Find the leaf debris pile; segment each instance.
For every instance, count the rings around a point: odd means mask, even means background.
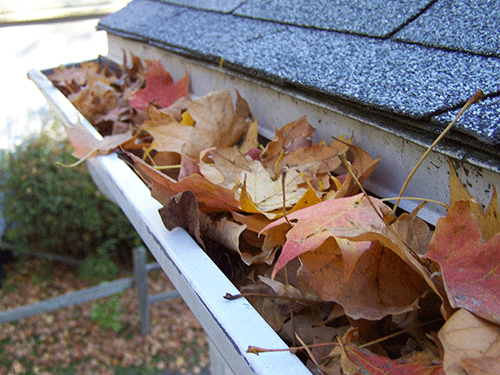
[[[450,182],[451,200],[447,216],[439,220],[434,231],[417,217],[418,211],[397,216],[383,201],[359,192],[360,186],[380,162],[340,134],[330,145],[323,140],[314,143],[314,130],[305,117],[284,125],[278,123],[275,138],[264,146],[258,142],[258,124],[247,103],[236,90],[234,104],[230,91],[212,92],[193,101],[187,94],[189,79],[185,77],[175,83],[158,62],[144,62],[132,56],[132,68],[122,68],[122,75],[109,80],[109,85],[120,97],[116,100],[99,99],[100,108],[107,105],[128,109],[130,127],[125,130],[128,139],[96,145],[100,152],[120,147],[149,186],[153,197],[163,204],[160,214],[166,228],[184,227],[231,279],[281,337],[293,345],[306,345],[307,365],[316,373],[333,374],[383,373],[474,374],[480,369],[486,373],[499,373],[500,288],[499,271],[500,223],[496,191],[485,212],[460,184],[450,162]],[[66,91],[77,82],[101,82],[103,73],[79,69],[77,77],[69,79],[65,70],[50,78]],[[110,116],[90,111],[89,119]],[[116,130],[121,120],[113,114]],[[115,89],[117,81],[125,85]]]

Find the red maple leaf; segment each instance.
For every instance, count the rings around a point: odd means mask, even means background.
[[[481,317],[500,324],[500,232],[493,236],[488,241],[484,242],[477,217],[472,213],[470,201],[458,201],[452,205],[446,217],[439,219],[426,257],[439,263],[441,267],[443,278],[450,303],[454,308],[464,308]]]
[[[154,104],[160,108],[170,107],[176,100],[188,94],[189,77],[186,75],[175,83],[169,72],[165,70],[160,60],[157,61],[151,62],[146,73],[146,87],[135,92],[134,97],[130,100],[130,104],[137,109],[147,109],[150,104]]]

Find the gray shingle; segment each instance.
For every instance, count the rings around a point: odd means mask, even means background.
[[[375,40],[352,35],[292,27],[288,27],[284,30],[247,41],[242,45],[238,43],[227,46],[222,57],[245,73],[251,68],[253,74],[280,83],[284,82],[293,84],[306,89],[322,92],[333,97],[338,97],[380,110],[384,110],[414,118],[422,118],[458,105],[467,100],[479,87],[488,94],[500,90],[500,63],[499,59],[478,57],[463,53],[453,53],[390,41]]]
[[[205,59],[217,60],[226,55],[228,50],[242,49],[247,41],[274,33],[285,28],[285,26],[266,22],[247,19],[218,13],[189,9],[150,0],[138,0],[130,3],[119,11],[101,19],[98,27],[123,35],[161,45],[167,48],[174,48],[198,56],[203,55]],[[140,14],[139,18],[134,16]]]
[[[415,16],[432,1],[416,0],[399,0],[395,1],[379,0],[353,0],[349,1],[335,0],[249,0],[235,10],[235,14],[243,16],[303,26],[381,37],[386,36]]]
[[[218,12],[229,13],[246,1],[244,0],[226,0],[222,1],[218,0],[158,0],[168,4],[172,4],[184,6],[196,9],[209,10]]]
[[[424,14],[393,36],[398,40],[409,41],[446,49],[453,49],[480,54],[493,55],[500,57],[500,3],[496,0],[441,0],[432,5]]]
[[[479,88],[492,97],[500,94],[500,61],[498,57],[452,50],[451,45],[443,49],[419,45],[417,38],[408,43],[390,39],[382,39],[309,27],[287,25],[282,22],[265,21],[233,14],[195,9],[152,0],[132,0],[126,7],[100,20],[99,27],[110,32],[150,43],[169,50],[216,63],[223,56],[226,60],[226,67],[282,85],[291,86],[328,97],[333,100],[340,99],[379,111],[384,111],[407,118],[419,119],[428,132],[434,133],[451,120],[453,110],[466,102]],[[490,146],[499,143],[499,136],[496,131],[500,104],[498,99],[490,99],[489,104],[475,107],[473,121],[467,123],[469,116],[460,121],[457,128]],[[486,46],[493,47],[498,41],[496,30],[486,27],[489,38],[482,34],[471,37],[470,41],[486,40]],[[443,9],[445,2],[438,2],[417,20],[421,23],[428,12]],[[250,0],[237,11],[241,14],[251,5],[257,12],[257,0]],[[479,8],[474,14],[490,20]],[[318,6],[324,3],[318,0],[309,3]],[[324,21],[329,17],[325,7]],[[459,27],[455,34],[464,33]],[[305,2],[298,2],[299,9]]]

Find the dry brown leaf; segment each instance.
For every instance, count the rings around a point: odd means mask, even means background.
[[[174,152],[180,155],[183,147],[191,138],[191,134],[193,127],[179,123],[172,116],[157,109],[153,106],[148,107],[148,120],[141,126],[141,130],[147,131],[153,138],[151,148],[161,152]]]
[[[159,210],[159,213],[163,223],[168,230],[171,230],[177,227],[185,229],[196,240],[199,245],[205,247],[201,237],[198,203],[194,194],[190,191],[184,191],[174,196],[168,201],[166,205]]]
[[[303,173],[306,178],[311,181],[316,180],[319,174],[324,174],[337,170],[342,164],[341,160],[336,156],[340,153],[346,152],[350,146],[336,140],[328,146],[324,140],[308,147],[301,147],[285,154],[276,165],[270,165],[263,163],[271,173],[280,172],[285,165],[288,169],[293,168]]]
[[[114,88],[107,83],[100,80],[95,80],[77,93],[71,94],[68,98],[90,123],[94,124],[99,117],[109,112],[120,105],[120,98]]]
[[[451,160],[448,160],[450,168],[450,207],[458,201],[469,201],[471,208],[473,214],[478,218],[484,240],[488,240],[496,234],[500,232],[500,215],[498,205],[498,197],[496,187],[493,185],[493,195],[487,210],[483,213],[481,206],[467,191],[458,178],[453,164]]]
[[[375,169],[380,161],[380,157],[373,159],[364,149],[351,145],[349,147],[350,160],[352,161],[350,166],[354,174],[362,185]],[[349,196],[356,194],[360,190],[359,186],[349,173],[348,173],[339,190],[329,192],[324,198],[324,200]]]
[[[258,139],[258,122],[256,121],[252,121],[254,122],[251,122],[243,138],[242,144],[239,147],[239,151],[243,154],[245,154],[249,152],[253,149],[258,148],[259,144]]]
[[[252,304],[254,307],[264,319],[271,327],[274,331],[278,331],[282,329],[284,322],[288,319],[288,315],[283,314],[275,302],[270,299],[266,298],[260,298],[255,301]]]
[[[276,132],[273,140],[268,143],[264,151],[261,155],[261,160],[264,166],[268,169],[274,170],[276,163],[282,154],[285,153],[285,154],[302,147],[308,147],[312,145],[312,136],[315,129],[309,124],[305,116],[293,122],[287,124],[277,131]]]
[[[214,167],[204,167],[204,170],[207,175],[212,177],[220,185],[229,189],[233,189],[238,182],[243,171],[252,172],[251,165],[256,162],[250,162],[241,152],[236,146],[232,147],[224,148],[216,148],[210,150],[210,156],[214,164]],[[222,176],[222,179],[218,176]]]
[[[236,110],[233,106],[233,101],[229,91],[225,90],[211,93],[188,104],[188,110],[195,123],[193,127],[190,139],[183,148],[183,153],[194,160],[198,160],[201,151],[213,147],[229,147],[235,145],[240,139],[249,125],[251,116],[247,103],[236,90]]]
[[[396,221],[392,225],[392,226],[399,236],[400,240],[411,248],[416,254],[423,255],[427,252],[432,237],[432,233],[427,223],[416,216],[418,212],[416,210],[410,214],[404,213],[398,217]]]
[[[312,344],[317,339],[323,342],[332,342],[336,336],[342,336],[347,331],[348,326],[338,328],[321,325],[323,318],[328,313],[328,309],[326,306],[318,305],[307,307],[300,312],[295,314],[293,320],[288,320],[284,325],[279,335],[285,339],[292,342],[296,332],[300,336],[303,341],[308,345]]]

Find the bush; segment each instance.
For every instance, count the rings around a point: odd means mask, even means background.
[[[54,139],[49,130],[42,130],[41,134],[24,141],[12,151],[3,151],[1,156],[0,175],[0,190],[3,194],[3,205],[2,214],[6,223],[5,239],[13,244],[15,256],[34,252],[46,252],[69,256],[80,259],[91,256],[92,262],[101,260],[107,262],[106,269],[112,273],[114,268],[109,266],[110,258],[115,262],[121,261],[130,264],[131,258],[130,249],[141,244],[140,238],[118,206],[107,199],[95,186],[84,163],[72,168],[58,167],[55,163],[69,164],[75,161],[71,154],[71,147],[67,141]]]

